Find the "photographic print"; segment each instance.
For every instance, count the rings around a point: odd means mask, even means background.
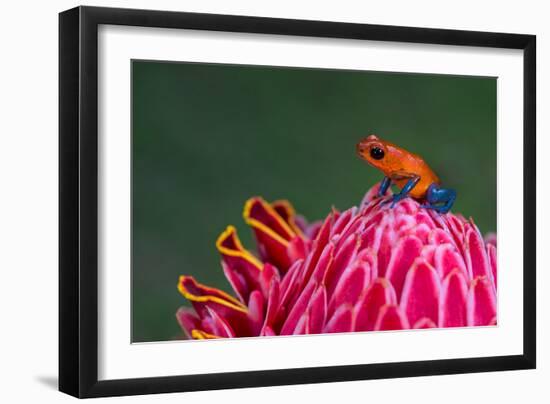
[[[496,160],[497,78],[491,77],[418,74],[304,68],[132,60],[132,342],[142,342],[356,332],[497,325]]]
[[[529,369],[536,368],[536,39],[534,35],[150,10],[77,7],[59,14],[59,390],[77,397],[98,397]]]

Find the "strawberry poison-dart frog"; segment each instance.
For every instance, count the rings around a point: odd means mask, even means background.
[[[456,192],[451,189],[441,188],[439,179],[421,157],[391,143],[383,140],[374,135],[370,135],[362,140],[355,146],[359,156],[373,166],[383,172],[385,176],[380,185],[378,193],[379,198],[384,196],[392,183],[402,190],[393,196],[390,207],[394,207],[397,202],[409,196],[415,199],[425,201],[420,207],[432,209],[440,213],[448,213],[456,198]]]

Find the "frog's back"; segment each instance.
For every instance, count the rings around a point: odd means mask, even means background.
[[[407,156],[402,159],[402,167],[400,171],[417,175],[421,178],[414,188],[410,191],[409,195],[416,199],[422,199],[424,198],[429,187],[434,183],[439,184],[439,179],[426,162],[419,156],[413,153],[407,152]],[[400,188],[404,187],[408,180],[406,179],[401,179],[394,182]]]

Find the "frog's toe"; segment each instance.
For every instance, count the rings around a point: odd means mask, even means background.
[[[447,213],[450,209],[450,207],[448,207],[445,205],[440,206],[431,204],[427,203],[429,204],[421,204],[420,207],[426,209],[431,209],[439,213],[443,214]]]
[[[393,208],[396,202],[395,197],[397,195],[394,195],[390,197],[383,200],[380,204],[381,206],[390,204],[390,208]]]
[[[391,203],[390,207],[393,208],[397,205],[396,204],[407,197],[407,195],[395,194],[397,195],[393,195],[393,197],[388,201],[391,201]]]

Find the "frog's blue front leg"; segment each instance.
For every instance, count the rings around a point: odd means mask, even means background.
[[[381,183],[380,184],[378,192],[378,197],[383,197],[386,193],[391,184],[391,179],[388,177],[384,177]]]
[[[452,189],[440,188],[436,183],[431,184],[427,191],[426,198],[427,204],[420,205],[421,207],[435,210],[440,213],[447,213],[451,208],[456,198],[456,192]],[[442,204],[443,205],[437,205],[435,204]]]
[[[391,199],[391,203],[390,207],[393,208],[398,202],[407,197],[410,192],[416,185],[419,181],[420,177],[416,176],[414,177],[409,179],[405,185],[398,194],[393,195],[393,198]]]

